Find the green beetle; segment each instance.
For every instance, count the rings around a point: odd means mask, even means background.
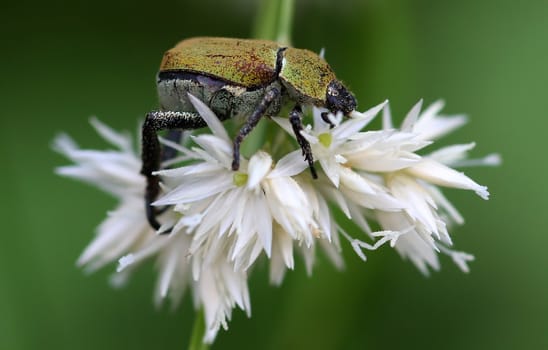
[[[158,73],[157,86],[161,110],[148,113],[142,129],[142,173],[147,179],[145,198],[147,218],[152,227],[157,229],[161,226],[156,219],[157,212],[151,205],[160,192],[159,178],[152,173],[160,168],[161,161],[173,158],[173,150],[167,149],[162,152],[157,135],[157,131],[170,130],[169,139],[178,140],[182,130],[191,130],[206,126],[205,122],[195,110],[188,98],[188,92],[206,103],[221,120],[242,116],[246,120],[234,140],[232,170],[239,170],[240,144],[255,127],[262,116],[276,116],[284,104],[293,103],[294,107],[288,115],[298,142],[308,163],[313,177],[317,178],[309,142],[301,135],[302,125],[302,105],[313,105],[326,108],[333,113],[341,112],[346,116],[357,107],[355,98],[337,79],[328,64],[318,55],[308,50],[286,47],[272,41],[206,37],[186,39],[165,53]],[[327,123],[331,124],[325,112],[322,116]]]

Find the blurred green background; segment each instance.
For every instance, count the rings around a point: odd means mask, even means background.
[[[501,168],[473,168],[466,171],[480,183],[488,186],[493,196],[486,202],[469,192],[446,191],[467,219],[466,225],[451,230],[457,248],[476,255],[471,274],[462,274],[447,258],[442,258],[442,270],[426,278],[388,247],[370,255],[365,264],[345,244],[346,270],[339,272],[321,258],[311,278],[307,277],[301,259],[280,288],[269,286],[265,263],[254,271],[250,284],[253,312],[251,320],[236,309],[228,332],[221,331],[212,349],[431,349],[548,349],[548,292],[547,223],[548,173],[545,136],[548,125],[548,3],[544,0],[380,1],[298,1],[294,31],[294,45],[317,51],[325,46],[329,63],[357,95],[362,110],[388,97],[397,120],[421,97],[428,103],[442,96],[447,102],[445,113],[468,113],[471,123],[446,139],[445,143],[477,141],[474,157],[500,151],[505,161]],[[84,147],[105,148],[87,122],[92,114],[118,129],[135,130],[139,118],[156,106],[154,78],[163,52],[182,38],[199,35],[249,37],[258,3],[250,0],[226,1],[54,1],[3,1],[0,13],[1,36],[0,75],[1,120],[0,135],[1,164],[0,307],[0,349],[185,349],[194,316],[189,296],[176,312],[156,311],[151,302],[155,278],[152,264],[141,270],[124,290],[112,290],[106,281],[114,266],[88,277],[74,266],[76,260],[114,200],[95,189],[54,175],[53,168],[68,162],[50,150],[51,141],[58,131],[67,131]]]

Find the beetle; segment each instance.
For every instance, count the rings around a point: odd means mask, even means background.
[[[276,116],[283,105],[291,103],[293,107],[289,114],[289,119],[299,145],[308,164],[313,178],[317,178],[309,142],[301,135],[302,125],[302,105],[313,105],[326,108],[333,113],[341,112],[347,116],[356,108],[356,100],[350,91],[339,81],[325,60],[311,51],[284,46],[273,41],[211,37],[197,37],[183,40],[164,54],[157,77],[157,88],[160,106],[160,110],[147,113],[142,129],[142,165],[141,174],[146,177],[145,203],[147,219],[152,227],[158,230],[161,226],[156,218],[158,212],[151,204],[160,193],[159,178],[153,173],[160,168],[161,161],[172,158],[174,151],[170,149],[162,151],[157,135],[158,131],[170,130],[169,139],[178,140],[182,131],[205,127],[206,123],[195,110],[188,97],[189,93],[206,103],[221,121],[243,115],[245,121],[233,141],[233,158],[232,167],[234,171],[239,170],[240,146],[245,137],[251,132],[263,116]],[[321,117],[332,126],[326,112]]]

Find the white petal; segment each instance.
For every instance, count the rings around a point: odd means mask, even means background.
[[[191,177],[185,180],[184,183],[179,186],[153,203],[153,204],[158,206],[194,202],[227,190],[234,187],[232,176],[228,173],[217,172],[217,174],[213,173],[198,177]]]
[[[230,138],[229,138],[225,128],[221,122],[214,113],[210,110],[208,106],[201,101],[201,100],[189,93],[188,96],[190,101],[203,119],[204,119],[214,135],[230,143]]]
[[[444,164],[452,164],[458,161],[463,159],[467,157],[467,152],[475,147],[475,143],[473,141],[472,143],[455,145],[447,146],[439,149],[429,154],[427,157]]]
[[[437,217],[434,216],[435,209],[435,204],[429,193],[412,178],[404,175],[397,175],[390,178],[388,185],[392,194],[406,205],[405,209],[412,219],[418,221],[426,227],[429,232],[437,233],[437,226],[436,221]]]
[[[383,109],[382,122],[382,129],[385,130],[389,130],[394,129],[392,119],[390,107],[388,102],[384,107]]]
[[[342,123],[337,127],[333,129],[332,134],[334,139],[339,140],[344,140],[359,131],[363,129],[379,112],[387,103],[389,101],[384,101],[384,102],[362,113],[357,112],[352,114],[352,118]]]
[[[456,171],[444,165],[428,159],[424,159],[419,163],[405,170],[418,177],[435,184],[442,186],[465,189],[472,190],[476,192],[482,199],[488,199],[489,193],[486,187],[478,184],[462,173]]]
[[[208,162],[199,162],[188,166],[178,167],[179,168],[166,169],[154,172],[155,175],[159,175],[163,177],[180,177],[196,175],[197,176],[202,176],[209,173],[218,172],[225,170],[219,167],[221,165]]]
[[[430,140],[435,140],[449,133],[463,125],[467,122],[467,117],[463,115],[444,116],[438,115],[444,104],[440,99],[428,107],[421,115],[415,124],[413,130],[416,133],[423,139]]]
[[[437,254],[433,247],[424,240],[414,229],[408,230],[412,226],[403,212],[387,212],[377,211],[376,216],[382,228],[391,231],[405,231],[405,234],[400,235],[396,241],[395,248],[402,257],[410,259],[424,275],[429,275],[428,267],[439,270],[439,262]]]
[[[221,138],[208,134],[203,134],[192,138],[196,144],[197,144],[204,150],[194,149],[195,152],[201,156],[204,160],[208,161],[215,160],[220,164],[228,168],[232,161],[233,156],[232,149],[232,143],[225,140]]]
[[[294,134],[292,126],[288,118],[276,117],[272,117],[271,119],[275,122],[290,135],[294,137]]]
[[[338,188],[339,186],[339,178],[340,174],[339,173],[342,167],[339,163],[337,163],[335,159],[331,157],[327,158],[321,158],[319,161],[322,168],[333,185]]]
[[[272,249],[272,218],[268,207],[266,202],[262,200],[256,200],[252,208],[251,206],[249,215],[253,216],[257,230],[258,235],[267,256],[270,258]]]
[[[293,248],[293,240],[286,232],[278,227],[274,232],[274,239],[272,256],[270,270],[270,279],[271,283],[278,285],[281,283],[285,273],[286,268],[290,269],[294,269]]]
[[[121,150],[127,152],[132,152],[133,148],[132,147],[131,139],[128,133],[121,133],[117,132],[93,116],[90,120],[90,122],[95,129],[103,138],[113,145],[117,146]]]
[[[351,214],[352,222],[358,226],[361,230],[369,236],[372,237],[372,230],[363,213],[362,209],[355,205],[351,205],[349,208]]]
[[[306,271],[309,276],[312,274],[312,269],[315,262],[315,247],[313,246],[307,247],[309,246],[301,246],[300,249],[301,252],[305,262]]]
[[[325,193],[328,198],[335,203],[348,219],[352,217],[349,209],[349,204],[347,203],[347,199],[351,199],[344,196],[344,194],[336,188],[330,186],[326,186],[320,189]]]
[[[71,158],[71,154],[78,149],[78,146],[74,140],[68,135],[64,133],[61,133],[56,136],[53,141],[52,148],[56,151],[66,156],[67,157]]]
[[[259,151],[254,155],[250,158],[248,165],[248,173],[247,188],[251,189],[255,188],[264,177],[270,172],[272,165],[272,160],[271,156],[267,152]]]
[[[344,267],[344,261],[340,247],[336,244],[329,242],[325,240],[320,240],[319,243],[329,259],[337,269],[342,270]]]
[[[453,167],[462,167],[483,166],[500,166],[502,163],[502,158],[500,154],[496,153],[492,153],[482,158],[476,159],[463,159],[449,164]]]
[[[436,186],[428,185],[428,190],[440,208],[443,208],[448,215],[451,220],[460,225],[464,224],[464,219],[462,215],[458,211]]]
[[[445,103],[443,100],[439,99],[432,103],[422,112],[420,116],[420,121],[416,124],[425,123],[429,123],[436,118],[445,105]]]
[[[274,169],[270,172],[269,177],[294,176],[299,174],[305,170],[309,166],[302,155],[302,150],[297,150],[288,154],[278,161]]]
[[[416,103],[408,113],[404,119],[402,123],[401,130],[405,132],[412,132],[415,124],[419,115],[420,111],[422,107],[423,100],[421,99]]]
[[[341,166],[339,171],[341,186],[345,186],[345,189],[350,190],[348,191],[358,192],[362,194],[366,194],[375,195],[376,192],[367,180],[352,170]]]

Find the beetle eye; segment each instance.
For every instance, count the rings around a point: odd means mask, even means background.
[[[334,97],[337,97],[339,95],[339,91],[335,88],[333,86],[329,86],[328,89],[328,94]]]

